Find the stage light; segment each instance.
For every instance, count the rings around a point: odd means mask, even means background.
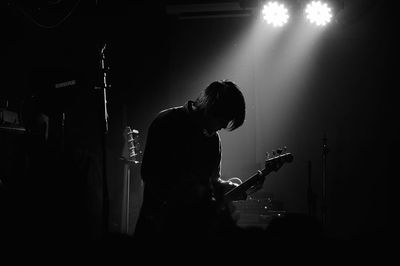
[[[278,27],[282,26],[287,23],[289,18],[289,14],[288,10],[284,5],[284,4],[273,1],[274,2],[270,1],[271,2],[266,3],[263,8],[262,11],[263,18],[265,19],[267,23],[272,25],[276,27]]]
[[[313,1],[309,3],[308,3],[305,9],[305,13],[307,18],[310,22],[315,24],[318,26],[324,26],[330,22],[332,18],[332,14],[333,12],[332,7],[327,4],[329,3],[318,1]]]

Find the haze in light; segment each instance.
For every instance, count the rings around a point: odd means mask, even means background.
[[[319,26],[324,26],[330,22],[332,18],[332,10],[328,5],[327,3],[323,3],[320,1],[311,1],[306,7],[305,11],[307,19],[312,23],[313,23]]]
[[[267,2],[269,3],[265,4],[262,10],[263,17],[266,22],[276,27],[280,27],[287,23],[289,18],[288,10],[287,9],[284,5],[277,2]]]

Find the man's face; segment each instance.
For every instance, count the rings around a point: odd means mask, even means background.
[[[208,131],[206,132],[210,135],[216,134],[215,133],[223,128],[225,128],[227,127],[229,122],[226,118],[215,116],[209,115],[208,117],[206,114],[205,124],[204,128]]]

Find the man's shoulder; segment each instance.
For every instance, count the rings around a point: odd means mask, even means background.
[[[183,113],[184,111],[184,106],[174,106],[176,107],[171,107],[163,110],[158,113],[157,117],[162,116],[164,116],[175,115],[179,113]]]
[[[182,117],[185,113],[184,106],[175,106],[177,107],[172,107],[161,111],[156,115],[156,119],[160,120],[167,119],[172,119]]]
[[[185,118],[185,110],[183,106],[175,106],[177,107],[173,107],[166,109],[165,109],[157,113],[154,120],[153,120],[152,124],[165,124],[172,125],[170,124],[180,123],[181,120]]]

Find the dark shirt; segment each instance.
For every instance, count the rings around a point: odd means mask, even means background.
[[[189,101],[183,106],[171,108],[160,112],[151,124],[148,133],[142,162],[141,175],[144,182],[144,196],[142,209],[136,230],[154,231],[161,230],[158,226],[165,228],[165,219],[178,223],[182,222],[182,212],[185,216],[184,220],[189,217],[189,213],[195,208],[201,208],[205,205],[199,205],[212,198],[212,184],[220,177],[221,145],[218,133],[210,136],[205,134],[200,122],[198,115],[193,109],[193,102]]]

